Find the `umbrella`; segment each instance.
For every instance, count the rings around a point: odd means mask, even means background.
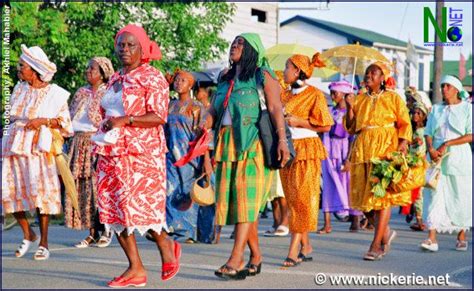
[[[286,61],[295,54],[300,54],[308,56],[310,59],[316,52],[316,50],[310,47],[302,45],[296,44],[278,44],[266,50],[266,56],[268,60],[271,67],[275,70],[279,70],[283,71],[285,68]],[[327,78],[333,75],[338,73],[338,71],[333,69],[325,68],[316,68],[313,73],[313,77]]]
[[[321,53],[322,59],[326,61],[327,69],[333,69],[338,71],[345,75],[364,75],[367,67],[374,62],[379,61],[388,65],[391,66],[391,64],[387,58],[381,53],[375,49],[357,44],[350,44],[336,47],[325,51]],[[352,85],[354,81],[354,77],[353,76]]]
[[[196,82],[196,84],[199,84],[205,86],[210,86],[217,85],[218,81],[219,73],[221,72],[223,68],[213,68],[204,71],[196,72],[191,72]]]

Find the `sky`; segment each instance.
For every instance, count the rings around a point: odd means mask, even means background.
[[[423,46],[423,9],[425,6],[430,7],[434,15],[435,11],[435,2],[384,2],[374,3],[352,2],[337,2],[331,1],[329,5],[329,9],[326,9],[326,1],[318,1],[311,3],[297,2],[289,3],[280,3],[280,22],[297,15],[320,19],[360,28],[384,34],[391,37],[406,41],[410,40],[414,45]],[[444,47],[444,60],[459,60],[461,52],[467,58],[472,52],[472,3],[468,2],[445,2],[446,7],[451,7],[455,9],[462,9],[463,18],[462,25],[463,36],[462,37],[463,47]],[[432,39],[433,32],[433,28],[430,26],[430,39]],[[287,10],[284,8],[302,8],[297,10]],[[323,9],[313,10],[303,8],[324,8]],[[449,8],[448,10],[448,26],[449,24]]]

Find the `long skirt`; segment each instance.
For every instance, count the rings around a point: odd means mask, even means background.
[[[142,236],[150,229],[160,234],[162,230],[168,231],[166,220],[166,169],[164,157],[145,155],[143,154],[138,156],[131,155],[115,156],[106,156],[100,155],[98,161],[98,203],[100,218],[100,222],[104,224],[107,232],[112,231],[119,233],[126,229],[128,234],[132,234],[136,228]]]
[[[258,219],[259,212],[267,201],[271,186],[274,172],[264,165],[264,161],[263,150],[259,139],[245,152],[239,158],[237,156],[231,127],[225,127],[220,130],[215,157],[217,163],[216,174],[216,225],[231,225],[239,223],[254,222]]]
[[[374,128],[361,131],[356,138],[353,145],[351,154],[350,193],[350,204],[351,208],[367,212],[374,210],[380,210],[396,206],[404,206],[411,203],[411,192],[393,193],[387,192],[384,197],[375,197],[371,190],[372,187],[369,179],[372,168],[370,161],[371,158],[383,158],[392,152],[397,151],[398,145],[398,139],[397,130],[393,127],[388,128]]]
[[[28,211],[35,213],[37,207],[41,214],[57,214],[61,213],[62,206],[61,204],[60,185],[55,161],[53,156],[45,154],[40,155],[18,156],[5,156],[2,163],[2,211],[4,214]]]
[[[446,175],[442,174],[436,190],[428,190],[425,196],[427,208],[427,225],[429,230],[433,229],[439,232],[458,232],[462,230],[468,231],[472,226],[472,176],[450,175]]]
[[[92,145],[90,139],[94,133],[76,132],[72,140],[69,152],[70,161],[69,162],[70,168],[73,175],[78,193],[78,199],[79,209],[73,209],[71,199],[66,194],[64,211],[65,217],[65,226],[69,228],[78,229],[86,229],[100,227],[100,224],[96,226],[97,204],[97,189],[96,176],[93,167],[96,159],[92,152]]]

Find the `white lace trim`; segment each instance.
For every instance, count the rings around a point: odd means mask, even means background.
[[[111,232],[115,233],[118,235],[127,228],[127,235],[128,235],[132,234],[136,229],[140,234],[142,236],[146,234],[148,230],[152,230],[160,234],[163,229],[165,232],[169,232],[168,225],[167,227],[166,223],[161,223],[163,224],[156,224],[141,226],[132,226],[126,227],[120,224],[105,224],[105,229],[108,234]]]

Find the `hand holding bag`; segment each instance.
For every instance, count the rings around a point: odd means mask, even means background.
[[[210,177],[204,173],[202,175],[195,180],[192,186],[190,194],[191,196],[192,201],[196,203],[201,206],[207,206],[211,205],[215,203],[215,194],[210,181]],[[204,187],[199,186],[199,181],[204,178],[205,176],[206,178],[204,186]]]
[[[432,162],[429,168],[427,169],[426,174],[426,178],[425,187],[429,188],[433,190],[436,190],[439,180],[441,176],[441,165],[442,161],[445,157],[449,155],[449,152],[443,155],[437,162]]]

